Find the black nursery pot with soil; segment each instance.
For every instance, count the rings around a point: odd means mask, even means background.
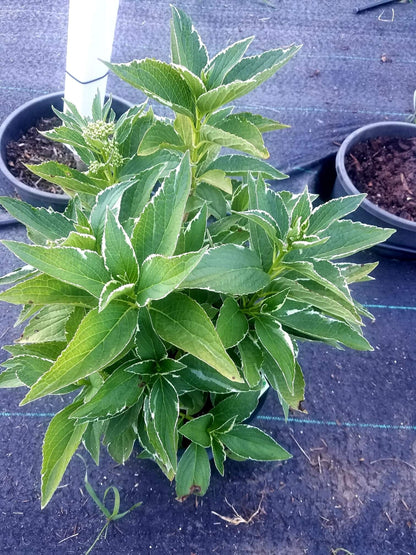
[[[381,122],[365,126],[350,134],[343,142],[336,156],[336,169],[337,175],[332,198],[366,192],[368,196],[354,214],[354,218],[368,224],[394,228],[396,232],[384,243],[377,247],[383,254],[403,258],[416,258],[416,125],[402,122]]]
[[[68,203],[69,197],[65,194],[46,191],[36,188],[25,183],[19,178],[12,174],[8,165],[7,144],[16,141],[34,127],[44,120],[55,117],[52,106],[61,111],[63,110],[63,91],[38,97],[22,105],[8,116],[0,128],[0,179],[3,190],[11,195],[17,194],[23,200],[37,207],[50,207],[58,211],[63,211]],[[118,97],[112,96],[112,107],[118,118],[131,107],[130,103]],[[67,148],[60,144],[56,143],[58,149]],[[67,160],[58,159],[57,161],[67,163]]]

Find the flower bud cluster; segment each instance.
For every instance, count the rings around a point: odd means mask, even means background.
[[[110,140],[102,146],[101,154],[105,161],[101,161],[96,160],[91,163],[89,167],[89,173],[96,175],[102,170],[108,169],[113,170],[122,166],[124,160],[118,149],[117,142]]]
[[[97,120],[99,121],[90,122],[83,132],[83,135],[86,140],[97,141],[106,141],[110,136],[114,134],[115,128],[114,122],[106,122],[102,120]]]
[[[117,145],[114,141],[110,141],[105,145],[103,147],[102,152],[103,156],[107,159],[107,163],[108,163],[113,167],[117,167],[121,166],[123,162],[123,158],[120,153],[118,149]]]

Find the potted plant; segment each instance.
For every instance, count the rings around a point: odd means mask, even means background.
[[[361,192],[368,194],[354,216],[364,222],[375,225],[384,225],[395,228],[397,232],[380,247],[383,253],[398,257],[416,257],[416,182],[414,177],[416,169],[416,127],[413,123],[397,122],[380,122],[364,126],[350,134],[343,142],[336,156],[336,167],[337,177],[333,192],[333,198],[346,195],[355,195]]]
[[[209,448],[218,471],[223,475],[225,459],[285,460],[291,455],[272,438],[245,420],[255,411],[266,383],[275,391],[287,417],[290,408],[297,409],[304,396],[304,378],[297,359],[299,341],[315,341],[362,350],[372,349],[361,331],[367,310],[352,298],[348,284],[366,280],[375,264],[359,265],[338,260],[385,240],[393,231],[340,219],[356,209],[364,195],[335,200],[314,208],[315,195],[272,191],[264,179],[286,177],[257,156],[267,157],[261,133],[282,127],[279,123],[252,113],[237,113],[225,105],[268,79],[299,50],[297,46],[268,51],[257,56],[243,57],[252,38],[236,42],[211,59],[187,14],[173,7],[170,64],[151,59],[136,60],[128,64],[108,64],[111,70],[153,98],[174,109],[174,121],[158,118],[144,106],[131,108],[111,130],[101,121],[91,122],[83,134],[89,138],[89,148],[78,142],[76,115],[50,134],[60,140],[68,140],[86,161],[91,149],[101,149],[111,132],[113,156],[100,165],[93,162],[82,176],[51,162],[32,169],[38,174],[60,182],[72,198],[64,214],[31,207],[21,202],[1,199],[27,227],[32,244],[2,241],[26,265],[0,280],[12,286],[0,294],[2,301],[24,305],[18,322],[29,322],[16,344],[4,348],[11,354],[0,377],[2,387],[29,387],[22,405],[50,394],[70,394],[67,406],[52,419],[44,439],[42,473],[42,507],[48,503],[81,441],[98,465],[101,442],[117,462],[124,463],[138,443],[142,457],[153,459],[170,480],[176,479],[177,499],[206,493],[210,479]],[[241,150],[243,154],[218,155],[222,146]]]
[[[41,121],[47,123],[55,117],[62,115],[63,105],[63,92],[58,92],[45,95],[31,100],[20,106],[7,117],[0,128],[0,180],[6,191],[13,195],[17,194],[21,199],[35,206],[52,207],[60,212],[64,210],[70,198],[59,186],[42,188],[42,183],[35,186],[35,182],[27,181],[27,176],[20,177],[21,171],[13,171],[8,154],[8,148],[14,144],[16,158],[27,161],[26,154],[37,159],[45,157],[44,149],[52,158],[57,149],[52,147],[47,148],[50,141],[41,137],[34,129]],[[111,118],[119,117],[132,105],[118,97],[107,98],[107,103],[106,117]],[[65,160],[73,157],[71,151],[64,146],[58,153],[60,158]],[[27,148],[30,152],[24,152],[22,145],[22,136],[26,137]],[[87,125],[89,118],[80,118],[81,123]],[[100,100],[97,96],[96,109],[100,109],[99,105]],[[30,138],[27,136],[30,129]]]

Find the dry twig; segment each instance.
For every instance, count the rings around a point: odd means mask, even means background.
[[[311,459],[307,453],[304,450],[296,439],[291,433],[290,436],[293,440],[294,440],[298,447],[304,455],[308,460],[310,464],[312,464]]]
[[[258,506],[256,510],[247,518],[242,517],[237,511],[233,505],[229,503],[229,502],[225,497],[225,501],[232,510],[235,516],[232,517],[224,516],[214,511],[211,511],[212,513],[228,523],[236,526],[240,524],[247,524],[245,525],[251,524],[253,520],[256,516],[262,512],[264,512],[262,508],[262,503],[264,498],[264,494],[263,492]]]
[[[369,464],[375,464],[379,462],[390,461],[396,462],[400,462],[404,464],[413,470],[416,471],[416,467],[406,461],[403,460],[398,458],[381,458],[370,462]]]

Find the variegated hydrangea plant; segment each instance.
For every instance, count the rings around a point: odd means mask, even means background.
[[[314,207],[315,195],[273,191],[265,181],[287,177],[263,160],[269,156],[261,134],[286,126],[265,117],[235,110],[229,103],[246,94],[270,77],[300,49],[294,46],[244,57],[253,38],[240,40],[211,58],[187,15],[174,7],[171,28],[171,64],[148,58],[125,64],[107,64],[118,76],[174,112],[174,120],[157,117],[146,104],[132,107],[117,122],[108,102],[103,108],[98,97],[94,103],[92,119],[83,118],[71,104],[60,116],[64,125],[44,134],[73,147],[87,168],[82,172],[51,161],[31,168],[36,174],[61,186],[71,199],[64,213],[33,207],[13,198],[1,198],[2,205],[26,226],[29,242],[2,241],[26,265],[1,279],[0,283],[12,285],[0,295],[0,300],[24,306],[17,323],[26,326],[16,344],[4,347],[11,354],[0,377],[0,386],[29,388],[21,406],[48,395],[64,395],[68,403],[51,421],[43,443],[42,507],[49,502],[78,446],[82,443],[98,465],[102,443],[116,462],[124,463],[138,447],[141,457],[152,458],[171,481],[176,478],[177,499],[206,493],[210,479],[209,449],[218,472],[223,475],[225,459],[285,460],[290,454],[262,430],[245,422],[255,409],[266,384],[274,390],[286,416],[290,408],[297,410],[304,395],[304,380],[297,358],[299,341],[318,341],[365,351],[372,348],[362,334],[362,316],[371,316],[351,295],[349,284],[367,279],[375,264],[358,265],[339,260],[386,239],[392,232],[343,219],[359,205],[364,195],[339,199]],[[222,146],[242,152],[221,155]]]

